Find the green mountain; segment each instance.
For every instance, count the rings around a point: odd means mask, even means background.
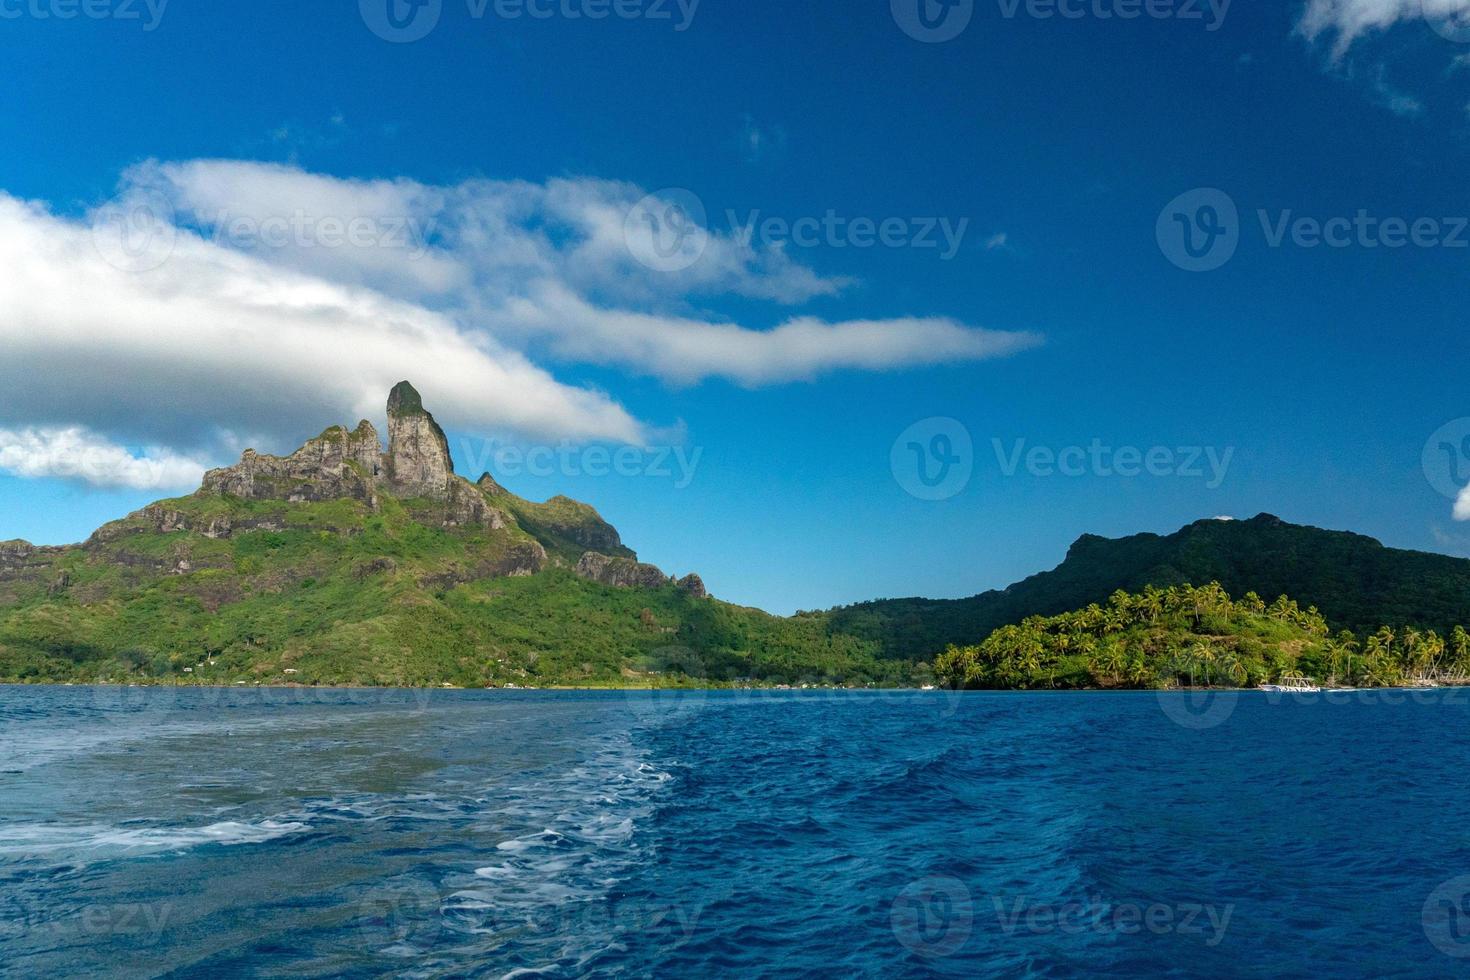
[[[246,451],[238,465],[209,472],[196,494],[156,503],[98,530],[80,546],[38,547],[19,541],[0,543],[0,680],[409,685],[655,685],[696,682],[908,683],[914,674],[909,664],[876,658],[877,644],[827,632],[823,617],[781,618],[714,600],[695,574],[676,580],[638,558],[592,507],[560,496],[539,504],[510,493],[487,474],[475,484],[455,474],[445,435],[406,381],[388,397],[386,453],[372,423],[330,428],[286,458]]]
[[[957,600],[898,599],[869,602],[830,611],[828,628],[835,634],[855,636],[880,644],[884,657],[929,659],[951,644],[973,644],[1006,624],[1016,624],[1031,616],[1050,616],[1106,601],[1114,591],[1140,592],[1145,587],[1217,582],[1231,595],[1289,596],[1306,606],[1316,606],[1332,629],[1368,633],[1384,625],[1435,629],[1444,635],[1456,625],[1470,622],[1470,560],[1389,548],[1367,536],[1290,524],[1264,513],[1248,521],[1199,520],[1170,535],[1140,534],[1118,539],[1084,535],[1070,549],[1063,564],[1004,589]]]
[[[951,646],[978,645],[1003,627],[1108,603],[1114,593],[1215,582],[1231,595],[1292,596],[1329,630],[1411,626],[1445,635],[1470,619],[1470,561],[1386,548],[1368,537],[1288,524],[1266,514],[1246,522],[1202,521],[1167,536],[1142,534],[1116,540],[1084,535],[1059,566],[1009,587],[962,600],[889,599],[786,619],[712,599],[696,574],[676,579],[639,559],[594,508],[562,496],[536,503],[508,491],[487,473],[474,483],[455,474],[445,434],[406,381],[387,399],[387,450],[374,424],[331,427],[285,458],[246,451],[237,465],[209,472],[194,495],[158,502],[101,528],[79,546],[39,547],[20,541],[0,542],[0,681],[91,681],[496,686],[626,686],[743,683],[908,684],[933,678],[927,665]]]

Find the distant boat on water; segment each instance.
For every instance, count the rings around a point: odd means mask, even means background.
[[[1322,688],[1310,679],[1300,674],[1284,674],[1276,684],[1260,684],[1259,690],[1270,693],[1320,693]]]

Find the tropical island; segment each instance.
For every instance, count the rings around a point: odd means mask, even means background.
[[[593,507],[561,496],[537,503],[509,491],[487,472],[473,482],[455,473],[446,437],[412,385],[403,381],[387,399],[387,451],[373,423],[330,427],[286,458],[246,451],[237,465],[208,472],[198,492],[153,504],[102,527],[81,544],[59,547],[0,542],[0,682],[505,687],[783,686],[1029,688],[1141,688],[1256,684],[1292,673],[1357,685],[1454,683],[1469,669],[1470,561],[1388,548],[1366,536],[1293,525],[1265,514],[1248,521],[1200,521],[1172,535],[1078,539],[1061,565],[1008,588],[958,600],[896,599],[782,617],[712,598],[697,574],[676,577],[642,561]]]
[[[1333,686],[1402,686],[1461,685],[1470,674],[1470,634],[1458,624],[1446,640],[1432,629],[1382,627],[1362,639],[1348,629],[1335,632],[1315,606],[1305,609],[1284,595],[1268,605],[1254,591],[1235,602],[1216,581],[1203,586],[1149,587],[1139,593],[1115,592],[1106,603],[1051,617],[1035,616],[997,630],[977,645],[950,648],[935,661],[935,670],[947,685],[959,688],[1031,689],[1042,688],[1170,688],[1212,686],[1251,687],[1290,676],[1313,677]]]

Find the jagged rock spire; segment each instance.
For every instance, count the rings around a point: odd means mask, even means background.
[[[430,414],[424,408],[421,396],[411,383],[405,380],[400,382],[391,390],[388,398],[387,409],[390,418],[399,415],[426,415]]]
[[[385,463],[385,473],[395,493],[407,497],[427,497],[442,499],[449,495],[453,467],[446,436],[431,414],[424,408],[420,393],[407,381],[402,381],[392,389],[387,403],[389,448]]]

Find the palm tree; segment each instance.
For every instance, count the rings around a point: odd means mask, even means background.
[[[1343,677],[1346,683],[1352,684],[1352,655],[1357,649],[1357,639],[1351,631],[1343,630],[1338,633],[1336,638],[1328,641],[1328,650],[1333,659],[1335,672],[1338,657],[1340,657],[1343,669]]]
[[[1470,667],[1470,635],[1463,626],[1456,625],[1453,630],[1450,637],[1449,644],[1453,666],[1456,672],[1461,675]]]
[[[1446,645],[1444,640],[1434,630],[1430,630],[1422,638],[1419,648],[1418,660],[1421,665],[1421,675],[1437,676],[1440,669],[1440,660],[1445,651]]]
[[[1205,686],[1211,685],[1213,665],[1216,658],[1213,649],[1208,643],[1202,641],[1194,644],[1191,648],[1190,654],[1192,661],[1197,662],[1203,665],[1205,674]]]
[[[1130,660],[1127,666],[1126,675],[1129,682],[1141,686],[1153,678],[1153,672],[1141,656]]]
[[[1248,677],[1248,672],[1245,666],[1236,654],[1228,652],[1220,657],[1220,665],[1228,679],[1238,686],[1244,684]]]
[[[1139,604],[1147,621],[1152,622],[1156,621],[1163,611],[1164,605],[1164,596],[1155,586],[1147,585],[1139,598]]]

